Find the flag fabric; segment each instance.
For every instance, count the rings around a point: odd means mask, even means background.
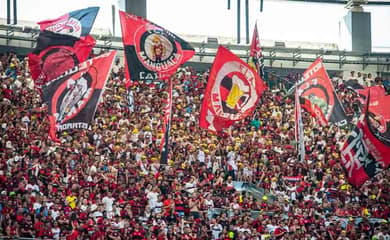
[[[39,34],[37,45],[33,52],[28,54],[28,61],[31,74],[35,84],[38,89],[47,82],[57,77],[67,70],[76,66],[87,59],[95,43],[95,39],[89,35],[80,39],[75,37],[58,34],[48,31],[44,31]]]
[[[304,73],[302,82],[299,83],[298,88],[298,92],[299,96],[309,100],[310,103],[317,106],[317,108],[311,107],[312,110],[320,109],[322,113],[321,115],[318,111],[314,112],[311,112],[311,114],[317,116],[317,119],[320,119],[320,123],[324,123],[328,124],[330,122],[334,123],[339,126],[343,126],[347,124],[347,117],[344,110],[342,105],[335,91],[331,81],[322,62],[321,58],[318,58]]]
[[[168,96],[166,105],[164,109],[163,130],[163,136],[160,143],[160,150],[161,154],[160,161],[161,164],[167,164],[169,147],[169,137],[171,122],[172,102],[172,81],[173,80],[169,79],[169,83]]]
[[[189,60],[195,53],[194,49],[185,41],[176,35],[161,27],[143,18],[120,11],[120,17],[125,56],[125,66],[126,87],[130,86],[132,81],[147,80],[166,80],[176,71],[179,66]]]
[[[305,149],[304,140],[303,125],[301,113],[301,106],[298,92],[296,89],[295,98],[295,138],[297,143],[299,155],[300,157],[300,161],[303,162],[305,161]]]
[[[41,31],[50,31],[58,34],[62,34],[79,38],[83,36],[87,36],[90,32],[94,23],[94,22],[99,10],[99,7],[91,7],[82,9],[70,12],[59,17],[55,19],[38,22]]]
[[[227,128],[236,121],[243,119],[253,113],[257,103],[262,93],[266,88],[264,83],[256,72],[250,66],[224,47],[220,46],[215,57],[209,76],[200,113],[200,127],[207,129],[213,132],[218,132],[225,128]]]
[[[309,99],[303,97],[299,97],[299,101],[302,108],[306,110],[314,119],[315,117],[320,124],[320,125],[324,126],[327,124],[326,119],[320,107],[315,104],[312,104]]]
[[[65,72],[57,78],[49,82],[43,86],[43,101],[47,104],[50,123],[50,128],[49,135],[51,139],[58,140],[56,136],[56,132],[71,129],[88,129],[93,118],[100,98],[104,90],[105,85],[109,75],[112,64],[117,51],[112,51],[88,60]]]
[[[250,48],[250,52],[248,64],[254,68],[259,74],[262,79],[264,79],[265,75],[264,68],[264,59],[261,48],[260,43],[257,27],[257,22],[255,25],[253,34]]]
[[[371,96],[371,89],[369,90],[365,112],[361,117],[357,125],[347,139],[342,149],[341,156],[341,162],[347,173],[349,183],[357,187],[361,186],[365,182],[379,173],[383,170],[389,167],[390,163],[390,109],[385,107],[387,103],[390,99],[390,95],[385,95],[380,93],[374,88]]]
[[[365,87],[358,83],[359,82],[355,79],[356,80],[351,79],[347,81],[344,84],[345,87],[353,90],[364,89]]]

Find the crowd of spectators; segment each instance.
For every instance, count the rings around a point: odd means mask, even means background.
[[[119,62],[115,63],[104,94],[90,130],[75,130],[59,132],[61,143],[56,143],[48,139],[48,121],[46,110],[29,74],[26,59],[18,59],[14,54],[5,54],[0,60],[0,237],[18,237],[48,239],[113,239],[238,239],[390,239],[390,198],[389,171],[385,171],[359,189],[349,185],[340,162],[340,150],[350,129],[331,126],[321,127],[308,113],[303,114],[306,156],[305,162],[298,161],[294,133],[294,102],[275,84],[263,94],[253,116],[235,124],[218,136],[198,127],[199,111],[209,72],[198,73],[189,67],[181,67],[173,77],[173,106],[168,165],[160,165],[159,144],[162,136],[163,110],[168,97],[166,85],[158,83],[134,83],[128,91],[123,84],[123,68]],[[341,80],[335,87],[348,114],[352,117],[360,110],[354,107],[354,94],[344,87]],[[250,191],[237,191],[237,183],[242,183],[264,192],[261,196]]]

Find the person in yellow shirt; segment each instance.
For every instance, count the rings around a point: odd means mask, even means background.
[[[73,192],[72,192],[66,197],[66,201],[69,206],[73,209],[76,208],[77,202],[77,198]]]

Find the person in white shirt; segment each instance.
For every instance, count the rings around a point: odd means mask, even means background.
[[[102,202],[103,203],[105,204],[105,208],[106,212],[112,212],[113,208],[113,206],[112,208],[115,199],[112,197],[112,193],[108,191],[107,196],[103,197]]]
[[[152,209],[154,209],[156,205],[158,198],[159,195],[157,191],[156,187],[157,189],[156,185],[155,187],[151,189],[151,190],[147,192],[146,197],[148,198],[150,207]]]
[[[210,196],[210,194],[206,194],[206,196],[204,200],[204,203],[207,209],[208,220],[212,218],[212,214],[214,210],[214,203]]]
[[[220,239],[220,235],[223,229],[222,225],[216,222],[216,221],[214,218],[211,220],[210,229],[212,233],[212,238],[213,240]]]
[[[51,231],[53,235],[53,239],[60,239],[60,235],[61,231],[60,227],[59,227],[57,222],[54,222],[54,226],[52,227]]]
[[[185,184],[185,188],[187,192],[191,194],[195,192],[196,190],[197,181],[195,177],[193,176],[192,176],[190,181]]]
[[[197,160],[202,163],[206,162],[205,161],[205,154],[200,148],[198,151]]]

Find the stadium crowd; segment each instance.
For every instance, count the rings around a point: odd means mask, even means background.
[[[348,128],[342,129],[335,126],[320,127],[308,114],[304,113],[306,160],[299,161],[294,138],[294,98],[285,97],[279,83],[269,82],[270,89],[265,91],[254,115],[234,125],[218,136],[199,128],[198,123],[199,109],[209,73],[198,73],[188,67],[180,68],[173,78],[173,108],[168,165],[161,165],[159,148],[162,132],[163,109],[167,99],[166,85],[157,83],[136,83],[130,89],[132,98],[123,85],[123,68],[119,62],[115,63],[90,131],[78,130],[59,132],[61,143],[56,143],[48,139],[48,121],[45,108],[29,74],[26,59],[19,59],[13,54],[4,54],[0,62],[0,125],[0,237],[15,237],[74,240],[79,239],[187,239],[332,239],[390,239],[390,196],[389,171],[385,171],[358,190],[349,185],[340,162],[340,149],[348,134]],[[335,78],[336,89],[348,115],[357,117],[359,112],[353,93],[344,87],[342,80]],[[381,84],[378,76],[372,84]]]

